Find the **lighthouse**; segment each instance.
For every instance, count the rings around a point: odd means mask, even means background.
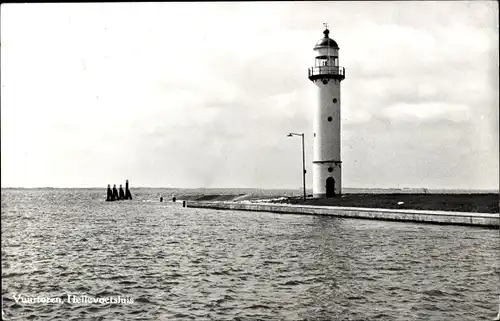
[[[339,65],[339,48],[337,43],[329,37],[329,32],[328,27],[325,23],[324,37],[319,40],[314,47],[315,57],[314,66],[308,69],[308,76],[317,88],[317,100],[314,107],[313,126],[313,196],[316,198],[333,197],[341,194],[342,183],[341,169],[341,81],[345,79],[345,69]]]

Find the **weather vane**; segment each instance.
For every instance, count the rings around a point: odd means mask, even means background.
[[[328,23],[326,22],[324,23],[323,24],[324,28],[327,29],[328,29]]]

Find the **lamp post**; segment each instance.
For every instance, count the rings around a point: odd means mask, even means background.
[[[304,201],[305,201],[307,197],[306,192],[306,182],[305,178],[306,174],[305,163],[305,156],[304,137],[304,133],[290,133],[286,136],[288,137],[297,136],[301,136],[302,142],[302,159],[303,179],[303,195]]]

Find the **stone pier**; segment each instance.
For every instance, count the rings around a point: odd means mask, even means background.
[[[438,211],[399,209],[363,208],[353,207],[343,207],[321,206],[260,203],[226,202],[191,201],[186,201],[186,207],[195,208],[205,208],[225,210],[270,212],[274,213],[304,215],[319,215],[346,218],[396,221],[441,224],[449,224],[495,228],[500,227],[500,214],[496,213],[481,213]]]

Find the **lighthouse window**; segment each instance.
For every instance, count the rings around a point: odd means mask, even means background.
[[[328,169],[328,172],[332,172],[333,170],[332,166],[331,168],[330,166]]]
[[[333,98],[333,103],[337,103],[337,99],[335,98]]]
[[[327,118],[328,122],[331,122],[333,118],[331,116]]]

